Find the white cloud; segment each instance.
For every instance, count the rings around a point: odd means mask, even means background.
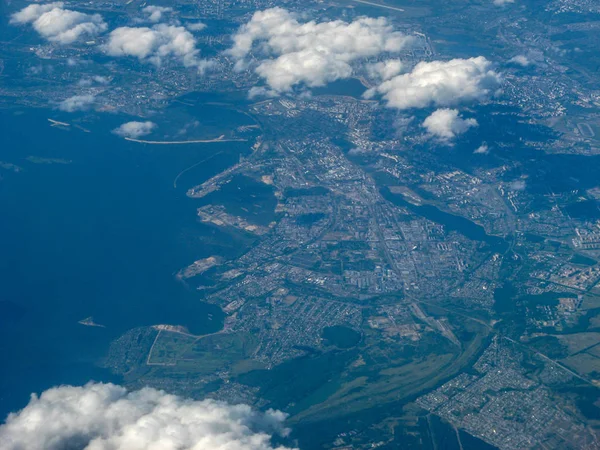
[[[126,138],[131,138],[136,139],[151,133],[156,126],[156,124],[150,121],[141,122],[137,121],[132,121],[123,124],[117,128],[113,130],[113,133]]]
[[[105,85],[110,83],[110,78],[105,76],[98,76],[98,75],[92,77],[93,81],[97,82],[96,83]]]
[[[199,59],[199,51],[196,47],[196,40],[192,34],[183,27],[163,24],[159,24],[152,27],[123,27],[117,28],[110,33],[108,41],[104,46],[104,51],[110,56],[131,56],[136,57],[143,62],[148,62],[160,66],[166,58],[174,57],[180,60],[185,67],[196,67],[200,70],[204,70],[209,65],[208,61]]]
[[[234,36],[234,45],[227,53],[237,60],[237,69],[248,68],[248,56],[253,53],[259,60],[255,72],[265,80],[271,91],[280,93],[291,90],[294,86],[303,83],[310,87],[322,86],[329,82],[350,77],[353,72],[352,63],[358,59],[376,56],[382,53],[397,53],[411,42],[413,38],[396,31],[385,18],[375,18],[361,17],[350,23],[339,20],[318,23],[314,21],[301,23],[296,15],[282,8],[277,7],[255,13],[249,22],[242,26]]]
[[[273,434],[285,435],[288,431],[282,426],[286,415],[282,412],[270,410],[265,413],[258,412],[245,405],[231,405],[210,400],[196,401],[182,398],[149,388],[129,393],[122,387],[111,384],[97,384],[91,383],[81,387],[63,386],[46,390],[39,398],[33,394],[29,403],[22,411],[9,415],[4,425],[0,426],[0,448],[7,450],[57,450],[69,448],[94,450],[272,450],[271,439]],[[283,446],[276,450],[287,450]]]
[[[508,187],[510,190],[517,191],[523,191],[525,190],[527,185],[525,180],[515,180],[515,181],[508,183]]]
[[[146,16],[147,16],[147,20],[153,23],[158,23],[162,19],[164,14],[172,12],[174,10],[170,7],[163,7],[154,5],[150,5],[142,9]]]
[[[470,128],[478,126],[478,123],[474,118],[464,119],[459,115],[459,110],[443,108],[435,111],[423,121],[423,126],[431,136],[438,138],[445,141],[449,141],[458,135],[465,133]]]
[[[88,94],[82,95],[76,95],[68,98],[59,103],[58,108],[63,111],[70,112],[81,111],[89,109],[93,105],[95,101],[95,96]]]
[[[441,61],[421,62],[416,65],[411,72],[394,77],[367,91],[365,97],[372,97],[378,94],[382,95],[389,107],[400,109],[421,108],[432,105],[437,106],[452,106],[467,102],[481,101],[495,93],[500,85],[501,76],[492,69],[492,63],[484,57],[480,57],[465,59],[455,59],[445,62]]]
[[[395,133],[397,138],[401,138],[405,136],[409,132],[412,125],[415,120],[415,116],[399,115],[394,121],[394,125]]]
[[[83,36],[91,38],[107,30],[107,25],[99,14],[95,14],[91,15],[63,8],[63,2],[57,2],[46,4],[32,4],[19,11],[11,16],[10,24],[32,24],[33,28],[43,37],[49,41],[61,44],[70,44],[76,41]]]
[[[493,0],[493,4],[497,6],[504,6],[508,4],[511,4],[515,2],[515,0]]]
[[[249,91],[247,96],[251,99],[258,97],[264,97],[273,98],[278,96],[279,94],[278,92],[272,89],[269,89],[263,86],[253,86]]]
[[[200,31],[206,28],[206,24],[205,24],[201,22],[196,22],[192,23],[188,23],[186,24],[186,28],[191,31]]]
[[[512,58],[508,60],[508,63],[512,63],[524,67],[530,66],[531,62],[527,56],[523,55],[517,55]]]
[[[398,75],[402,72],[403,66],[402,62],[397,59],[389,60],[372,64],[367,66],[367,71],[370,77],[377,80],[381,81],[385,81],[390,79]]]
[[[489,152],[489,146],[484,142],[473,152],[476,154],[488,154]]]
[[[109,84],[111,80],[108,77],[104,76],[94,76],[90,78],[84,78],[80,80],[77,84],[81,87],[89,87],[93,85],[95,83],[101,85],[105,85]]]

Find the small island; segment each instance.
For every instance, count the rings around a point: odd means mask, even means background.
[[[92,316],[88,317],[77,322],[80,324],[85,326],[94,327],[107,328],[103,325],[99,324],[95,322]]]

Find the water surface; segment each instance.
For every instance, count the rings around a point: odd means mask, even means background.
[[[228,143],[169,146],[132,143],[111,134],[110,130],[128,119],[116,116],[96,116],[82,124],[89,132],[71,127],[64,129],[49,126],[48,117],[76,121],[77,117],[57,117],[56,111],[1,111],[0,160],[21,167],[19,171],[0,168],[0,310],[5,319],[0,322],[0,416],[25,405],[30,392],[38,392],[53,385],[68,383],[82,384],[90,380],[115,380],[112,376],[97,366],[111,340],[133,327],[163,323],[186,325],[193,333],[211,332],[221,327],[222,319],[219,309],[201,302],[199,294],[176,281],[173,274],[183,266],[217,252],[226,257],[240,250],[224,232],[198,223],[195,212],[198,202],[184,196],[186,189],[227,168],[249,152],[248,143]],[[174,189],[173,181],[178,172],[218,152],[217,156],[187,172]],[[27,160],[29,156],[60,159],[70,163],[37,164]],[[77,322],[90,316],[103,327],[88,327]]]

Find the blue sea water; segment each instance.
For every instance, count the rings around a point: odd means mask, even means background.
[[[72,127],[67,130],[49,126],[48,117],[56,118],[56,111],[0,111],[0,161],[22,167],[19,173],[0,167],[0,412],[0,416],[25,405],[31,392],[38,392],[58,384],[82,384],[90,380],[119,381],[98,366],[112,340],[133,327],[163,323],[186,325],[194,333],[213,332],[223,324],[220,310],[201,302],[198,294],[175,280],[173,273],[195,260],[217,253],[225,255],[236,250],[234,244],[217,230],[198,223],[195,213],[196,202],[184,196],[186,189],[207,179],[238,161],[240,156],[249,152],[249,143],[226,143],[168,146],[131,143],[111,134],[110,130],[126,119],[116,116],[96,116],[84,125],[88,132]],[[36,164],[26,160],[28,156],[67,159],[71,164]],[[215,157],[185,173],[174,188],[173,181],[178,172],[218,152]],[[89,316],[106,328],[83,326],[77,322]]]

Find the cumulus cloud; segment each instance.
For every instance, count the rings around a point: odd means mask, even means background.
[[[156,126],[156,124],[150,121],[138,122],[140,121],[132,121],[125,123],[113,130],[113,133],[125,138],[131,138],[136,139],[151,133]]]
[[[489,152],[489,148],[488,144],[484,142],[476,149],[474,151],[475,154],[488,154]]]
[[[63,2],[56,2],[47,4],[32,4],[19,11],[11,16],[10,23],[18,25],[27,24],[31,24],[36,32],[49,41],[61,44],[70,44],[85,36],[92,38],[107,30],[107,25],[99,14],[95,14],[91,15],[63,8]]]
[[[117,28],[110,33],[108,41],[104,46],[104,51],[110,56],[131,56],[136,57],[142,62],[149,62],[159,67],[166,58],[175,58],[180,60],[185,67],[196,67],[200,70],[204,70],[208,66],[208,62],[199,58],[199,51],[196,47],[196,40],[192,34],[182,26],[159,24],[152,27],[123,27]]]
[[[394,119],[394,124],[395,134],[397,138],[402,138],[409,133],[413,124],[415,120],[415,116],[400,115]]]
[[[523,55],[517,55],[507,61],[510,63],[525,67],[530,66],[531,62],[527,56]]]
[[[255,86],[250,89],[248,93],[248,97],[251,99],[258,97],[261,97],[274,98],[279,96],[279,93],[276,91],[263,86]]]
[[[314,21],[301,23],[298,19],[297,15],[282,8],[277,7],[254,13],[249,22],[242,26],[234,36],[234,45],[227,53],[237,60],[237,69],[248,68],[247,58],[252,52],[258,59],[258,64],[254,71],[265,80],[270,89],[277,93],[285,92],[302,83],[309,87],[322,86],[329,82],[350,77],[353,72],[352,63],[358,59],[376,56],[382,53],[397,53],[408,45],[413,38],[395,30],[385,18],[375,18],[361,17],[350,23],[339,20],[318,23]]]
[[[105,76],[93,76],[92,79],[97,83],[105,85],[110,83],[110,78]]]
[[[167,394],[163,391],[147,388],[129,393],[122,387],[111,384],[97,384],[91,383],[81,387],[63,386],[47,390],[39,397],[33,394],[29,403],[22,411],[9,415],[4,425],[0,426],[0,448],[7,450],[57,450],[71,448],[90,450],[267,450],[276,448],[271,445],[272,434],[286,435],[288,431],[283,427],[284,413],[272,410],[262,414],[245,405],[231,405],[210,400],[194,401]],[[277,450],[287,450],[284,446]]]
[[[153,23],[158,23],[162,19],[164,14],[172,12],[174,10],[170,7],[163,7],[154,5],[150,5],[142,9],[143,13],[147,16],[147,20]]]
[[[186,28],[191,31],[200,31],[206,28],[206,24],[205,24],[201,22],[195,22],[191,23],[187,23],[186,25]]]
[[[89,87],[93,85],[94,84],[105,85],[109,84],[111,80],[108,77],[104,76],[94,76],[90,78],[84,78],[80,80],[77,84],[81,87]]]
[[[365,96],[369,98],[378,94],[383,96],[389,107],[400,109],[421,108],[432,105],[445,107],[473,101],[481,101],[495,93],[499,87],[501,80],[501,76],[492,69],[492,63],[484,57],[465,59],[455,59],[445,62],[441,61],[421,62],[416,65],[411,72],[396,76],[367,91]]]
[[[388,80],[401,73],[403,68],[403,65],[401,61],[397,59],[370,64],[367,67],[367,71],[370,77],[377,80],[382,81]]]
[[[84,94],[82,95],[76,95],[68,98],[59,103],[58,108],[63,111],[70,112],[81,111],[89,109],[93,105],[95,101],[95,97],[90,94]]]
[[[458,135],[465,133],[470,128],[478,126],[478,123],[474,118],[464,119],[459,115],[459,111],[455,109],[451,109],[443,108],[444,109],[439,109],[434,112],[423,121],[423,126],[431,136],[438,138],[445,141],[449,141]]]
[[[515,181],[508,183],[508,188],[513,191],[523,191],[526,189],[527,185],[525,180],[515,180]]]

